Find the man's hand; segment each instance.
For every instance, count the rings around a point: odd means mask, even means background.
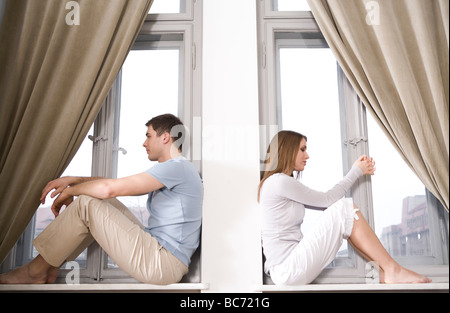
[[[40,197],[40,202],[45,205],[45,200],[49,192],[55,189],[51,194],[51,198],[53,198],[61,193],[68,187],[76,182],[76,178],[74,177],[63,177],[56,179],[49,182],[45,187],[42,192],[41,199]]]
[[[70,195],[64,190],[64,191],[60,193],[58,197],[55,199],[51,208],[51,210],[56,218],[58,216],[61,209],[64,204],[66,207],[72,203],[74,199],[74,197]]]

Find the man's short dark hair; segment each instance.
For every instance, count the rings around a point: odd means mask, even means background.
[[[153,129],[159,137],[166,132],[168,132],[175,143],[178,139],[182,138],[185,133],[185,128],[183,122],[179,118],[172,114],[164,114],[155,117],[148,121],[145,126],[149,127],[151,125]],[[182,151],[182,142],[178,143],[179,145],[179,150]]]

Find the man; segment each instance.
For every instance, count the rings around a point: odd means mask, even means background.
[[[188,271],[191,256],[199,245],[203,189],[201,180],[195,167],[181,155],[180,134],[184,126],[178,118],[170,114],[154,117],[146,124],[147,128],[146,139],[143,145],[147,152],[149,160],[159,162],[145,172],[124,178],[112,179],[85,177],[63,177],[49,182],[42,192],[41,200],[43,204],[48,193],[53,190],[51,197],[56,197],[51,209],[57,218],[32,242],[40,254],[29,263],[9,273],[0,275],[0,283],[53,283],[56,279],[58,270],[65,261],[73,260],[95,239],[120,268],[139,281],[152,284],[168,284],[178,282]],[[148,193],[147,207],[150,213],[149,226],[145,229],[128,209],[115,198],[119,196],[136,196]],[[59,214],[64,204],[68,207]]]

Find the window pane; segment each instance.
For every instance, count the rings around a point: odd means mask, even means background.
[[[124,177],[144,172],[156,162],[149,161],[143,145],[147,128],[145,124],[153,117],[161,114],[170,113],[178,116],[179,98],[179,80],[180,64],[179,59],[180,51],[176,49],[160,49],[156,50],[131,50],[122,68],[122,78],[119,143],[120,147],[124,149],[118,152],[118,162],[117,177]],[[119,200],[132,211],[144,226],[148,225],[149,213],[146,206],[147,195],[136,197],[120,197]],[[117,267],[112,260],[108,257],[108,267]]]
[[[423,184],[403,160],[372,117],[368,114],[369,145],[372,157],[376,160],[377,172],[372,178],[373,202],[376,233],[387,250],[394,258],[399,259],[400,263],[407,264],[411,262],[418,263],[411,257],[427,257],[432,256],[432,244],[430,234],[431,223],[429,217],[430,212],[427,203],[426,190]],[[422,258],[421,264],[426,263],[426,258]]]
[[[310,8],[306,0],[272,0],[273,10],[276,11],[310,11]]]
[[[93,142],[87,137],[86,137],[72,161],[61,176],[91,176],[92,166],[92,154]],[[50,193],[47,197],[44,205],[40,205],[35,214],[35,225],[33,238],[35,238],[54,220],[54,216],[50,208],[51,208],[54,199],[50,198]],[[86,267],[87,249],[77,257],[76,261],[79,263],[80,267]],[[34,259],[38,254],[37,250],[33,246],[33,251],[32,255]],[[88,136],[93,134],[93,126],[89,131]]]
[[[145,134],[147,129],[145,125],[148,120],[157,115],[168,113],[178,115],[179,90],[179,50],[132,50],[128,56],[122,68],[122,82],[121,99],[119,144],[124,150],[119,150],[117,176],[123,177],[141,173],[152,166],[143,147],[143,143],[146,139]],[[143,224],[147,226],[148,213],[146,207],[147,196],[139,197],[124,197],[120,199],[139,218]]]
[[[162,50],[131,50],[122,68],[121,102],[119,136],[119,145],[126,150],[126,154],[119,152],[118,178],[139,173],[149,168],[151,164],[143,147],[146,130],[146,122],[155,116],[166,113],[178,114],[179,92],[179,49]]]
[[[282,128],[299,132],[308,137],[308,153],[310,158],[300,180],[309,187],[322,191],[327,191],[343,178],[342,148],[341,143],[339,103],[336,60],[329,49],[282,48],[279,52],[280,58],[280,68]],[[307,210],[302,228],[303,233],[307,232],[322,213],[319,211]],[[346,245],[341,252],[346,256]]]
[[[149,11],[149,14],[170,14],[185,13],[185,4],[186,0],[154,0],[154,1]]]

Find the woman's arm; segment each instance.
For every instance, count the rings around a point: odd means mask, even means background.
[[[332,188],[325,192],[317,191],[308,187],[300,182],[287,176],[282,177],[281,183],[276,186],[277,192],[280,196],[284,197],[303,204],[306,207],[314,209],[319,209],[323,210],[327,208],[332,204],[343,197],[357,180],[364,175],[373,175],[374,171],[375,171],[373,159],[370,159],[365,156],[361,156],[354,164],[346,176],[337,184]]]
[[[369,158],[365,155],[363,155],[355,161],[353,165],[359,167],[363,173],[363,175],[374,175],[376,169],[375,164],[375,160],[374,162],[373,158]]]

